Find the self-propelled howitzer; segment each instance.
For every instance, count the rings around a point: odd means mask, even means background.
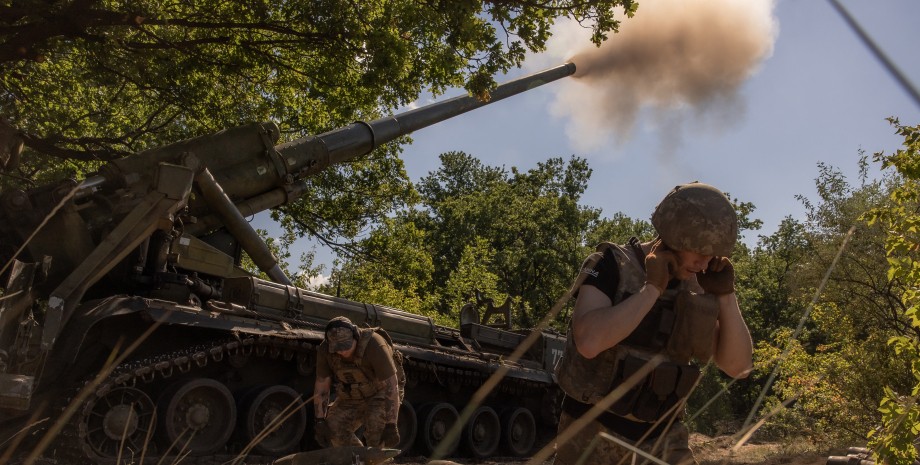
[[[357,158],[392,140],[441,121],[574,73],[574,64],[567,64],[498,86],[487,102],[466,95],[372,122],[359,122],[325,133],[277,145],[280,131],[274,123],[251,124],[149,150],[109,163],[81,182],[71,180],[27,190],[7,190],[0,195],[0,257],[6,282],[0,308],[0,443],[12,436],[51,424],[34,419],[58,417],[68,405],[76,406],[53,449],[69,459],[105,463],[132,453],[157,460],[168,454],[221,457],[251,454],[274,457],[310,447],[311,406],[292,406],[311,395],[315,352],[327,320],[344,314],[360,325],[385,327],[405,357],[409,382],[399,424],[405,450],[415,444],[423,454],[432,452],[475,388],[500,367],[508,368],[508,376],[469,421],[462,438],[447,438],[473,456],[494,455],[501,441],[508,453],[525,454],[535,444],[541,427],[554,422],[557,391],[549,373],[562,348],[562,337],[544,334],[519,362],[505,361],[527,332],[511,331],[509,310],[499,311],[504,320],[490,325],[473,306],[463,309],[460,330],[435,325],[431,319],[395,309],[341,299],[292,287],[268,248],[245,218],[252,214],[297,200],[306,189],[305,178],[330,166]],[[260,280],[238,267],[244,250],[272,281]]]

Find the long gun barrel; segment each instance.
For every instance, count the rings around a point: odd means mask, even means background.
[[[381,145],[407,134],[464,113],[570,75],[575,72],[575,65],[570,63],[546,70],[506,83],[496,88],[487,102],[471,96],[461,96],[396,115],[375,120],[371,122],[357,122],[345,127],[321,134],[315,138],[304,138],[281,145],[277,149],[286,158],[290,157],[301,162],[311,172],[320,170],[329,165],[347,161],[370,152]],[[321,141],[323,150],[318,152],[313,145],[315,140]]]
[[[107,184],[123,185],[154,170],[157,163],[174,160],[180,153],[194,153],[213,174],[216,181],[233,201],[242,216],[246,217],[292,201],[301,195],[307,186],[304,179],[332,165],[349,161],[366,154],[383,144],[442,121],[573,74],[575,70],[574,63],[567,63],[499,85],[492,93],[488,102],[469,96],[461,96],[369,122],[358,122],[314,136],[309,136],[274,146],[280,132],[274,123],[264,123],[238,127],[159,148],[112,162],[101,171]],[[194,200],[190,202],[190,211],[204,215],[196,223],[188,226],[186,232],[196,236],[225,224],[225,218],[210,215],[212,208],[199,206]],[[84,184],[100,185],[99,178],[87,180]]]

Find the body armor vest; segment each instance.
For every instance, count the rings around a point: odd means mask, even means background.
[[[618,345],[602,352],[592,359],[585,358],[577,351],[570,323],[564,354],[556,368],[557,383],[568,396],[584,404],[595,404],[635,373],[657,354],[663,354],[666,359],[608,409],[613,413],[633,420],[652,422],[657,420],[690,392],[700,376],[699,367],[689,363],[692,358],[706,363],[711,358],[718,308],[715,296],[697,293],[702,291],[694,279],[681,282],[677,289],[667,289],[632,333]],[[585,268],[590,271],[595,263],[604,257],[615,260],[619,273],[619,281],[612,301],[614,305],[639,292],[645,284],[644,256],[640,256],[632,249],[609,243],[598,245],[598,251],[587,260]]]
[[[354,400],[367,399],[384,392],[384,382],[375,378],[373,373],[363,367],[362,360],[367,347],[375,332],[373,328],[359,328],[357,345],[353,357],[348,360],[337,354],[331,354],[329,361],[329,366],[334,375],[336,382],[336,395],[341,398]]]

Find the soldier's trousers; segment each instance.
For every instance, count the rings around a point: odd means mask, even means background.
[[[380,397],[360,400],[338,399],[329,406],[326,421],[332,432],[331,443],[332,447],[351,446],[383,447],[381,435],[386,424],[385,409],[385,400]],[[363,426],[364,428],[363,434],[365,441],[363,445],[355,433]]]
[[[653,463],[640,455],[608,438],[604,438],[600,433],[605,433],[631,444],[635,442],[624,438],[595,420],[591,422],[568,442],[556,445],[557,452],[554,465],[575,465],[586,454],[584,465],[636,465]],[[697,465],[688,444],[689,432],[683,424],[675,422],[667,432],[659,437],[648,439],[639,446],[640,449],[672,465]],[[557,431],[563,432],[576,418],[563,411]]]

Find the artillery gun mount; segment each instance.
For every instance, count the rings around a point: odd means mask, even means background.
[[[499,453],[525,456],[555,428],[560,395],[551,371],[565,344],[563,335],[544,333],[519,361],[507,358],[530,332],[511,330],[509,308],[485,310],[505,316],[503,322],[490,324],[473,306],[463,309],[461,328],[438,326],[429,318],[383,306],[352,301],[293,287],[264,243],[244,217],[296,200],[305,190],[304,178],[329,166],[360,156],[393,139],[487,104],[467,95],[370,122],[359,122],[326,133],[276,145],[280,132],[273,123],[250,124],[143,152],[109,163],[84,181],[67,180],[29,190],[7,190],[0,195],[0,252],[6,280],[0,307],[0,441],[25,453],[46,447],[37,437],[55,437],[43,454],[70,463],[157,462],[174,456],[201,462],[235,460],[268,462],[291,453],[312,450],[312,396],[316,351],[328,319],[343,315],[360,325],[384,327],[404,356],[408,384],[399,417],[400,449],[428,456],[446,439],[447,456],[488,457]],[[501,85],[491,93],[493,102],[574,73],[574,64],[567,64]],[[508,372],[463,426],[460,438],[445,435],[473,394],[499,368]],[[258,279],[238,267],[244,250],[272,281]]]

